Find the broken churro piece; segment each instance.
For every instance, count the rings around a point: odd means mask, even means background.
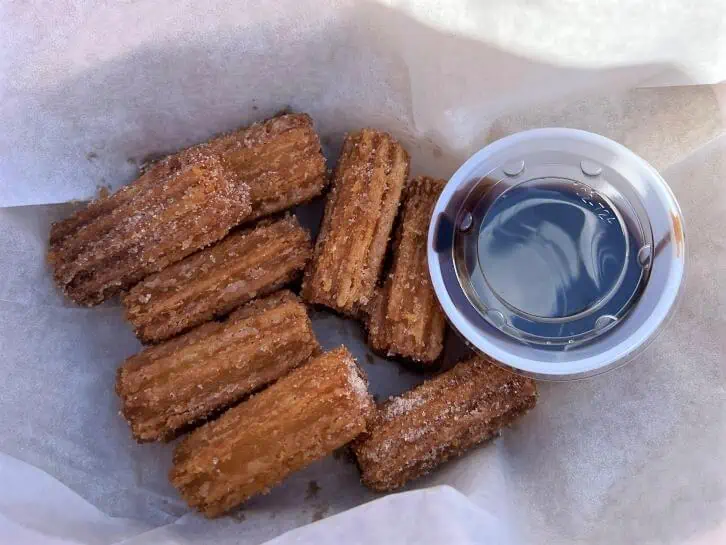
[[[367,390],[367,381],[347,349],[342,347],[321,355],[305,364],[263,391],[190,434],[176,449],[170,479],[187,503],[210,517],[215,517],[239,505],[252,496],[267,492],[290,474],[329,454],[350,441],[365,430],[366,420],[373,408],[373,401]]]
[[[398,142],[386,133],[364,128],[361,132],[348,136],[345,140],[326,207],[323,221],[312,261],[306,270],[303,287],[303,297],[309,302],[327,306],[343,314],[356,317],[372,297],[380,274],[389,238],[409,169],[409,156]]]
[[[399,396],[391,399],[378,409],[367,430],[352,446],[362,473],[362,482],[375,491],[391,491],[403,486],[406,482],[426,474],[444,462],[460,455],[472,447],[495,436],[504,427],[509,425],[535,405],[537,395],[535,381],[505,371],[481,357],[475,357]]]
[[[403,207],[394,245],[392,269],[382,288],[376,295],[371,306],[368,322],[368,342],[375,351],[385,356],[399,357],[424,364],[432,364],[442,352],[446,323],[445,316],[437,300],[429,277],[427,257],[427,234],[433,208],[446,182],[426,177],[418,177],[411,181],[406,188]]]
[[[276,380],[318,352],[319,347],[304,305],[291,292],[284,291],[252,302],[236,310],[224,323],[210,322],[165,343],[148,348],[126,360],[117,373],[116,391],[122,400],[122,413],[130,425],[134,436],[139,442],[172,439],[183,429],[233,404],[257,389]]]
[[[57,284],[72,299],[80,304],[94,305],[134,284],[150,273],[155,272],[220,239],[234,226],[250,213],[249,188],[215,158],[207,158],[175,173],[156,184],[122,191],[98,201],[104,212],[85,222],[76,230],[61,237],[56,230],[48,255]]]
[[[309,232],[301,227],[294,215],[275,221],[264,220],[253,228],[231,234],[219,243],[195,254],[145,279],[130,290],[122,299],[128,319],[133,325],[138,337],[145,343],[158,342],[219,316],[226,314],[238,306],[256,297],[273,292],[298,277],[311,256],[312,250]]]

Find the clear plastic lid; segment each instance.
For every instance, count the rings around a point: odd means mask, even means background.
[[[494,143],[470,158],[453,176],[436,205],[429,235],[429,266],[436,293],[453,327],[472,345],[506,365],[539,377],[570,378],[595,374],[623,362],[652,339],[675,303],[684,272],[685,252],[681,213],[671,191],[653,168],[624,147],[601,136],[570,129],[543,129],[520,133]]]

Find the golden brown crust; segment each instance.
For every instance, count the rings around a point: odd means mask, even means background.
[[[68,228],[69,222],[54,230],[48,256],[57,284],[72,299],[80,304],[94,305],[136,283],[148,274],[155,272],[218,240],[250,213],[249,188],[215,158],[211,157],[196,162],[153,184],[133,184],[126,190],[100,200],[94,207],[98,214],[90,218],[81,211],[78,215],[83,220],[78,228],[61,236]]]
[[[187,161],[183,164],[179,162],[173,162],[168,158],[153,165],[137,179],[110,195],[106,195],[92,201],[84,208],[67,218],[52,224],[50,232],[50,245],[56,245],[67,237],[72,235],[84,226],[100,217],[108,215],[115,209],[121,207],[140,195],[148,192],[172,174],[193,165],[192,161]],[[198,155],[197,160],[202,160],[204,157]]]
[[[345,140],[326,207],[320,234],[317,241],[313,259],[306,270],[302,295],[308,302],[324,305],[350,316],[358,316],[361,310],[372,298],[385,255],[389,238],[409,169],[409,156],[398,142],[388,134],[370,129],[364,129],[358,133],[348,136]]]
[[[152,165],[134,182],[110,196],[96,200],[69,218],[55,224],[51,228],[49,258],[59,286],[72,299],[80,304],[93,305],[131,286],[143,278],[222,238],[231,227],[302,203],[320,194],[327,183],[325,161],[310,117],[304,114],[289,114],[279,116],[181,151]]]
[[[284,114],[215,138],[208,142],[185,149],[150,165],[135,182],[122,188],[109,198],[98,199],[71,217],[56,223],[51,228],[50,241],[52,245],[73,234],[85,225],[123,205],[162,182],[171,175],[209,157],[217,157],[233,170],[241,180],[250,186],[251,209],[244,220],[249,221],[286,209],[309,200],[321,193],[327,182],[325,161],[318,136],[314,131],[312,119],[307,114]]]
[[[263,299],[256,300],[240,308],[223,323],[213,322],[205,324],[165,343],[151,347],[126,360],[117,373],[116,391],[122,400],[122,414],[130,424],[134,437],[140,442],[172,439],[181,430],[238,401],[248,394],[276,380],[318,352],[319,347],[304,305],[290,291],[282,291]]]
[[[278,212],[306,202],[321,194],[327,184],[327,169],[319,138],[314,129],[312,119],[306,114],[285,114],[214,140],[209,145],[212,151],[220,154],[228,165],[250,186],[252,210],[248,221]]]
[[[375,491],[392,491],[402,486],[408,481],[424,475],[447,460],[458,456],[474,446],[495,436],[503,427],[507,426],[535,405],[537,394],[535,382],[502,369],[483,357],[476,357],[458,364],[450,370],[387,402],[377,410],[366,433],[352,445],[362,474],[362,482]]]
[[[387,357],[398,357],[424,364],[430,364],[436,361],[442,352],[446,325],[445,316],[437,300],[429,277],[427,259],[427,235],[433,208],[446,182],[426,177],[418,177],[411,181],[406,188],[403,207],[394,245],[392,269],[382,288],[377,293],[370,308],[368,323],[368,344],[377,352]]]
[[[298,277],[313,253],[309,232],[301,226],[293,215],[274,221],[263,220],[253,228],[231,234],[217,244],[194,254],[145,279],[130,290],[122,299],[127,318],[133,325],[137,335],[145,343],[155,343],[171,337],[218,316],[224,315],[240,305],[256,297],[272,293]]]
[[[267,492],[290,474],[331,453],[363,432],[373,407],[365,377],[346,348],[342,347],[315,358],[258,394],[190,434],[176,449],[170,480],[189,504],[209,517],[216,517],[239,505],[252,496]]]

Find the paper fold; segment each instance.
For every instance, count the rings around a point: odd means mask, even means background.
[[[6,425],[0,428],[0,541],[31,543],[133,544],[160,543],[319,543],[440,542],[522,544],[703,543],[726,528],[726,481],[720,461],[726,458],[726,244],[726,137],[724,133],[725,86],[641,87],[667,83],[711,83],[726,78],[723,9],[717,0],[691,4],[668,0],[649,10],[616,0],[597,7],[579,2],[554,5],[521,1],[477,6],[463,2],[327,2],[227,3],[219,1],[204,3],[117,2],[3,5],[0,101],[0,407]],[[112,386],[117,365],[140,347],[114,302],[95,309],[78,309],[57,294],[44,261],[49,223],[68,214],[73,206],[54,204],[93,196],[103,186],[116,187],[132,179],[143,160],[268,116],[284,108],[311,113],[333,164],[344,133],[367,125],[392,131],[413,155],[412,173],[448,177],[470,153],[506,134],[540,126],[566,126],[595,131],[625,144],[661,170],[684,210],[689,261],[684,297],[671,323],[649,350],[625,368],[582,382],[542,385],[540,405],[496,442],[451,463],[402,494],[380,498],[361,487],[356,467],[342,455],[320,461],[230,517],[209,522],[189,512],[166,480],[173,445],[135,445],[122,418]],[[373,390],[382,398],[415,385],[422,377],[368,353],[360,326],[323,312],[313,312],[314,328],[326,349],[346,343],[369,373]],[[320,202],[306,212],[314,221]]]

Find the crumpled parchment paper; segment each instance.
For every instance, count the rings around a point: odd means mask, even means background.
[[[220,543],[393,543],[702,544],[726,541],[726,258],[726,137],[724,133],[724,86],[707,86],[726,78],[725,11],[720,1],[600,2],[521,0],[510,2],[394,2],[283,0],[276,2],[30,2],[22,3],[0,2],[0,393],[0,543],[163,544]],[[44,259],[49,224],[73,210],[72,202],[130,181],[144,160],[268,116],[286,107],[313,115],[333,165],[344,133],[367,125],[392,131],[412,153],[414,172],[446,177],[470,154],[492,140],[525,128],[560,125],[596,131],[627,145],[661,170],[683,207],[690,260],[681,305],[667,328],[646,352],[624,368],[582,382],[541,384],[541,404],[499,439],[419,481],[400,494],[379,497],[360,486],[356,467],[344,455],[332,456],[295,475],[269,495],[253,499],[233,516],[210,522],[188,511],[166,480],[173,445],[135,445],[123,420],[112,388],[117,365],[140,347],[114,301],[92,310],[73,307],[55,292]],[[316,311],[313,324],[325,347],[346,343],[368,371],[373,389],[381,398],[415,385],[422,377],[368,353],[358,324]],[[312,226],[320,213],[321,201],[299,211]],[[459,350],[452,339],[449,360]]]

